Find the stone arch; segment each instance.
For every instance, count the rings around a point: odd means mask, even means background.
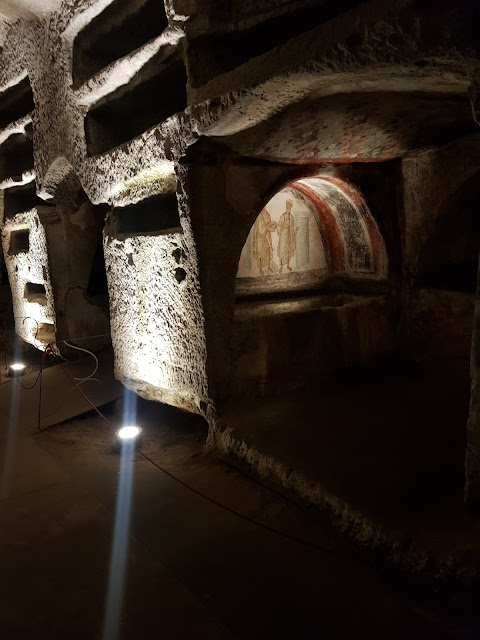
[[[277,393],[306,389],[352,367],[369,367],[389,357],[396,344],[395,304],[388,293],[389,267],[386,246],[378,225],[359,189],[332,168],[317,170],[283,173],[283,182],[253,219],[249,213],[250,228],[239,259],[236,283],[236,302],[230,344],[232,362],[230,392],[233,397],[251,396],[262,397]],[[290,261],[282,261],[281,236],[285,233],[296,234]],[[293,221],[286,225],[288,205]]]
[[[348,277],[385,279],[388,271],[388,261],[384,240],[372,215],[360,191],[353,185],[333,175],[320,175],[316,174],[289,181],[270,198],[253,223],[241,253],[237,275],[237,289],[244,294],[279,290],[282,286],[286,289],[312,288],[330,276],[341,274]],[[291,231],[284,230],[284,221],[290,217],[281,215],[290,207],[293,218]],[[287,237],[289,257],[285,252],[285,242]]]

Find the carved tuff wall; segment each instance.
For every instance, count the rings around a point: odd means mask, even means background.
[[[345,328],[355,326],[365,355],[393,344],[395,323],[409,325],[409,288],[432,213],[410,187],[417,181],[410,172],[422,172],[422,157],[408,157],[419,148],[451,146],[453,157],[459,137],[472,136],[478,126],[471,115],[472,73],[477,66],[479,9],[473,2],[437,3],[368,1],[226,2],[169,0],[163,4],[139,0],[67,0],[44,15],[2,24],[0,62],[0,187],[3,192],[2,239],[14,300],[18,334],[33,343],[32,328],[21,319],[28,314],[45,327],[44,340],[80,337],[108,331],[105,288],[98,284],[104,258],[116,376],[141,395],[203,413],[214,424],[218,404],[241,389],[235,338],[240,326],[254,325],[260,352],[269,342],[258,328],[281,316],[297,336],[324,316],[338,335],[347,335]],[[278,299],[250,300],[236,279],[240,256],[255,219],[274,195],[296,180],[298,197],[305,197],[322,170],[333,178],[317,185],[328,208],[316,205],[319,221],[326,229],[330,211],[335,221],[324,243],[325,268],[333,279],[309,298],[304,288],[294,304],[280,298],[294,289],[277,287]],[[362,279],[354,258],[362,244],[365,258]],[[333,202],[335,193],[351,203],[341,211]],[[457,179],[446,169],[440,192]],[[374,316],[378,321],[378,342],[368,330]],[[384,194],[386,178],[395,183],[390,200]],[[442,168],[448,165],[448,153],[440,152]],[[297,241],[305,248],[305,225]],[[269,364],[258,376],[266,383]],[[335,251],[335,232],[344,251]],[[356,232],[343,224],[348,216]]]

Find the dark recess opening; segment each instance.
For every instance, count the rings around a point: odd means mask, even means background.
[[[192,85],[196,87],[203,85],[210,79],[231,70],[253,58],[262,54],[311,29],[360,4],[359,0],[317,0],[300,9],[297,2],[292,4],[292,11],[282,15],[271,18],[246,30],[213,35],[202,35],[195,39],[191,44],[190,68]]]
[[[187,104],[186,88],[187,76],[183,60],[178,58],[168,60],[162,64],[159,60],[160,56],[154,56],[142,70],[144,79],[139,81],[133,86],[123,87],[114,92],[103,102],[88,112],[85,121],[85,128],[88,152],[92,155],[103,153],[136,137],[173,114],[184,110]]]
[[[0,284],[4,284],[4,283],[8,282],[8,273],[5,260],[3,251],[1,249],[0,252]]]
[[[42,305],[47,305],[47,299],[45,286],[43,284],[28,282],[25,285],[24,297],[30,302],[36,302]]]
[[[6,217],[11,217],[18,213],[40,206],[45,206],[46,202],[39,198],[36,193],[36,188],[35,181],[33,181],[23,186],[9,188],[4,191],[4,212]]]
[[[29,228],[16,230],[11,232],[10,236],[9,255],[15,255],[19,253],[27,253],[29,250]]]
[[[137,1],[129,0],[116,0],[88,24],[75,38],[73,49],[73,79],[75,89],[99,71],[118,59],[134,51],[162,33],[168,24],[163,2],[156,0]]]
[[[175,277],[177,281],[179,284],[186,279],[186,271],[182,268],[180,267],[175,270]]]
[[[104,257],[102,237],[100,237],[97,243],[91,267],[87,289],[87,295],[91,297],[102,296],[108,294],[108,288],[105,263]]]
[[[0,180],[5,180],[9,178],[21,180],[22,173],[33,169],[34,165],[33,152],[33,144],[32,139],[21,133],[17,133],[10,136],[0,147]]]
[[[6,90],[0,94],[0,128],[4,128],[9,124],[23,117],[32,112],[34,108],[33,95],[28,77],[25,77],[22,81]]]
[[[179,217],[177,199],[175,194],[154,196],[135,204],[120,208],[114,209],[116,221],[116,229],[117,233],[122,234],[132,235],[136,234],[175,233],[182,231]]]
[[[39,323],[37,335],[36,335],[35,339],[46,344],[51,343],[55,340],[55,325],[50,323]]]
[[[478,261],[471,260],[452,265],[443,266],[429,272],[424,273],[415,281],[418,287],[462,292],[467,293],[475,293],[477,285]]]
[[[465,181],[450,198],[440,213],[437,223],[419,259],[418,274],[415,280],[416,285],[423,288],[441,289],[475,294],[477,286],[478,260],[480,241],[480,217],[476,214],[479,187],[480,172],[479,171]]]

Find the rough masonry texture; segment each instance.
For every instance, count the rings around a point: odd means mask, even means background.
[[[322,0],[261,1],[165,0],[68,0],[44,3],[22,0],[5,10],[0,32],[0,169],[2,245],[11,286],[17,335],[40,349],[54,341],[62,352],[65,340],[97,350],[113,342],[116,377],[139,395],[203,415],[209,422],[211,444],[238,450],[223,411],[232,401],[306,388],[352,367],[367,367],[400,352],[445,363],[470,347],[480,231],[473,212],[480,158],[478,58],[479,7],[470,1],[428,3],[420,0],[326,2]],[[472,357],[473,384],[466,469],[469,501],[480,499],[478,357]],[[320,237],[328,269],[313,266]],[[238,275],[241,255],[248,271],[255,284]],[[253,228],[259,232],[254,251],[248,239]],[[265,228],[253,225],[264,208]],[[291,206],[278,195],[295,192]],[[275,196],[279,211],[267,211]]]

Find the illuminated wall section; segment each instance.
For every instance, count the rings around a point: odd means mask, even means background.
[[[48,261],[46,233],[41,221],[38,210],[34,208],[5,219],[2,232],[2,243],[12,291],[16,333],[23,339],[41,350],[55,339],[55,317],[53,296]]]
[[[307,177],[291,183],[274,195],[261,211],[250,232],[241,254],[237,276],[237,291],[244,294],[307,288],[311,288],[332,275],[342,275],[355,278],[385,278],[387,274],[387,258],[384,242],[376,223],[360,193],[354,186],[336,177]]]
[[[195,249],[188,220],[179,214],[179,207],[175,191],[147,198],[134,204],[114,208],[107,221],[104,239],[104,249],[110,300],[110,324],[115,357],[115,375],[126,386],[145,398],[164,402],[199,414],[207,396],[205,365],[206,357],[202,305],[199,292]]]

